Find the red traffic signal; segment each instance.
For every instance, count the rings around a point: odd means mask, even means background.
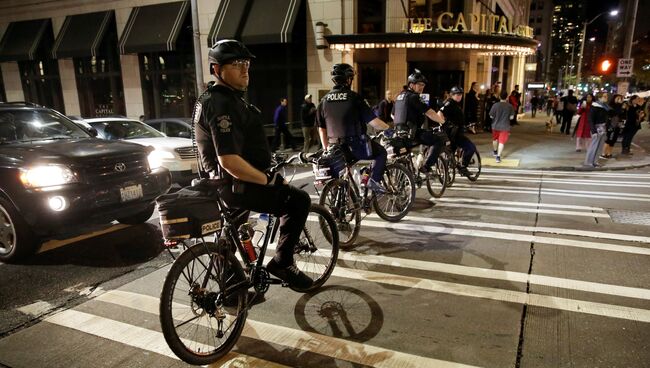
[[[606,57],[602,58],[601,58],[598,63],[597,65],[598,73],[602,75],[608,75],[614,72],[616,68],[615,59],[609,56]]]

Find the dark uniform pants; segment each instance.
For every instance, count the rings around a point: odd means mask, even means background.
[[[425,166],[429,167],[433,166],[436,162],[446,142],[440,137],[429,130],[418,130],[416,133],[416,139],[418,143],[430,146],[427,157],[425,162]]]
[[[629,153],[630,151],[631,145],[633,138],[638,131],[638,129],[636,126],[630,127],[629,128],[627,124],[626,126],[622,131],[623,138],[622,141],[622,153]],[[628,124],[632,125],[636,122],[628,122]]]
[[[225,186],[219,193],[230,208],[239,208],[262,213],[270,213],[280,217],[279,238],[276,249],[275,260],[283,267],[293,264],[294,247],[298,242],[309,212],[311,201],[309,194],[302,190],[288,185],[266,186],[250,183],[243,183],[239,193],[233,193],[232,185]],[[248,215],[242,217],[242,223],[248,219]]]
[[[372,141],[355,140],[355,141],[347,143],[353,156],[359,160],[374,160],[371,177],[375,182],[380,183],[382,177],[386,166],[387,156],[387,152],[379,143]]]
[[[452,150],[455,151],[459,147],[463,148],[462,166],[466,167],[471,159],[472,155],[476,152],[476,147],[472,141],[463,134],[457,134],[454,140],[452,140]]]

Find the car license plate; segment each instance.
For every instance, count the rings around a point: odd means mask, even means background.
[[[137,185],[134,185],[125,187],[120,189],[121,202],[125,202],[135,200],[140,198],[143,197],[143,192],[141,183]]]
[[[198,171],[198,167],[197,163],[192,163],[191,166],[191,172],[193,173],[197,173]]]

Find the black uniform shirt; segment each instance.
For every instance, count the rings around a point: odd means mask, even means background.
[[[420,129],[425,121],[425,113],[429,110],[429,106],[421,99],[419,94],[409,89],[401,92],[396,98],[394,108],[394,122],[396,126],[399,126],[408,123],[412,124],[412,128]]]
[[[443,105],[440,109],[444,116],[446,121],[451,123],[459,127],[464,127],[464,119],[463,112],[461,108],[459,103],[458,103],[452,99],[448,99]]]
[[[258,170],[263,171],[271,166],[271,153],[263,126],[260,111],[254,106],[247,103],[243,98],[242,93],[220,85],[215,85],[196,102],[195,109],[195,131],[196,141],[204,169],[209,172],[217,172],[218,163],[217,156],[233,154],[240,156]],[[227,175],[224,170],[223,175]]]
[[[327,133],[329,138],[357,137],[366,133],[366,125],[376,117],[369,105],[355,92],[346,86],[337,85],[323,97],[319,104],[316,117],[318,126],[327,129]]]

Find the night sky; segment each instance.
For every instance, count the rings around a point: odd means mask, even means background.
[[[619,0],[589,0],[585,2],[587,11],[586,16],[586,21],[590,20],[601,12],[608,12],[612,10],[618,9],[619,13],[617,17],[622,17],[625,11],[619,7]],[[612,18],[608,13],[600,16],[597,20],[590,24],[587,29],[587,39],[594,36],[602,41],[607,35],[607,20]]]

